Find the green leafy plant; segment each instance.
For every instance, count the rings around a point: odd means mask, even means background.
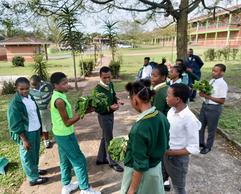
[[[4,81],[3,84],[2,91],[2,95],[13,94],[15,93],[15,83],[10,81]]]
[[[35,62],[33,66],[33,72],[41,77],[42,80],[47,80],[48,78],[48,74],[46,62],[44,59],[44,56],[40,54],[38,56],[37,54],[34,58],[34,62]]]
[[[88,110],[88,109],[93,108],[97,112],[99,112],[100,109],[104,107],[106,109],[108,105],[108,100],[105,94],[103,93],[99,93],[94,91],[91,96],[81,96],[76,103],[75,110],[80,116],[82,118],[83,118]]]
[[[203,80],[199,81],[195,81],[193,85],[193,89],[198,90],[196,91],[202,92],[208,95],[211,95],[212,94],[213,86],[209,84],[210,83],[206,80]]]
[[[113,78],[115,78],[115,79],[119,77],[120,67],[121,63],[118,59],[118,61],[113,61],[113,59],[110,63],[109,67],[111,71]]]
[[[24,67],[24,63],[25,61],[24,57],[20,56],[15,56],[14,58],[13,56],[12,63],[15,67],[20,67],[20,66]]]
[[[88,76],[91,74],[94,68],[94,60],[90,59],[87,60],[81,61],[80,62],[80,67],[81,75]]]
[[[233,48],[232,51],[232,59],[235,60],[239,51],[239,49],[237,49]]]
[[[123,137],[115,137],[117,138],[113,138],[110,142],[109,146],[108,147],[108,152],[110,153],[111,157],[114,161],[121,162],[125,161],[124,160],[127,148],[127,144],[128,142],[127,138]]]

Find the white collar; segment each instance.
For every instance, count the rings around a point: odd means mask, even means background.
[[[143,112],[139,114],[136,120],[137,121],[141,120],[142,118],[149,114],[154,112],[156,109],[156,107],[154,106],[150,108]]]
[[[105,87],[109,88],[109,85],[105,84],[102,80],[100,80],[100,84]]]
[[[173,114],[175,114],[181,117],[182,118],[184,118],[186,114],[189,110],[189,108],[187,104],[186,107],[181,111],[177,113],[176,112],[176,108],[173,107]]]
[[[156,90],[166,85],[166,82],[162,82],[164,83],[161,83],[153,87],[154,90]]]

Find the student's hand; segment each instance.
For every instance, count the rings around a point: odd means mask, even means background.
[[[114,104],[110,106],[111,110],[115,111],[119,109],[119,105],[118,104]]]
[[[207,98],[207,100],[210,96],[202,92],[200,92],[199,95],[201,97]]]
[[[24,140],[23,142],[23,146],[26,151],[30,150],[30,146],[31,147],[28,141],[29,140]]]
[[[117,103],[120,105],[124,105],[124,102],[120,100],[119,99]]]
[[[188,72],[192,72],[194,71],[190,68],[187,68],[186,71]]]
[[[95,108],[91,107],[90,107],[86,110],[86,114],[91,113],[95,111]]]

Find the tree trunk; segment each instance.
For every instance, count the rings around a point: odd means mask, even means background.
[[[176,36],[177,34],[176,42],[177,54],[177,58],[181,58],[182,59],[186,57],[187,53],[188,40],[187,36],[188,22],[188,10],[186,9],[184,9],[188,7],[188,0],[181,0],[180,6],[180,10],[183,10],[178,14],[180,15],[176,18],[177,20],[177,29]]]
[[[76,66],[75,53],[75,52],[72,48],[73,65],[74,67],[74,72],[75,84],[75,88],[77,91],[78,87],[77,82],[77,77]]]

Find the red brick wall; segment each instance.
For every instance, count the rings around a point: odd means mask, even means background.
[[[33,61],[33,56],[37,53],[39,52],[40,48],[40,46],[38,45],[31,45],[21,46],[17,46],[13,45],[15,46],[6,46],[7,54],[7,60],[10,61],[11,61],[14,56],[23,56],[25,59],[25,61]]]

